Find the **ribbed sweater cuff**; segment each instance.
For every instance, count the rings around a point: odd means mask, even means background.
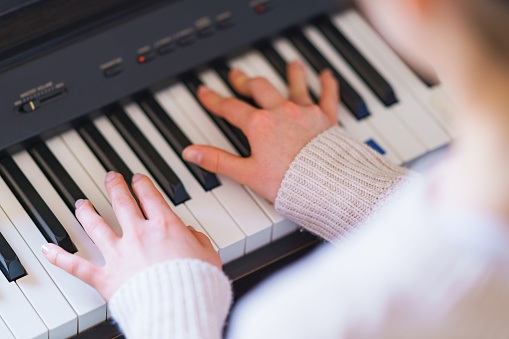
[[[378,207],[400,186],[407,181],[405,176],[407,170],[389,163],[379,154],[367,146],[359,143],[346,134],[339,126],[333,126],[316,137],[304,147],[291,164],[287,172],[276,197],[275,206],[277,211],[312,232],[332,242],[349,233],[356,227],[366,220],[369,215]]]
[[[110,312],[128,338],[176,338],[217,339],[222,337],[223,326],[230,307],[232,298],[231,283],[224,273],[214,266],[196,259],[178,259],[157,264],[139,273],[124,283],[111,299],[109,304]]]

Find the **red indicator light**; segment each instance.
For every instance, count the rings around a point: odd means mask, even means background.
[[[138,62],[141,63],[142,63],[146,61],[146,57],[142,55],[143,56],[139,56],[138,58]]]
[[[258,5],[257,7],[256,5],[256,10],[258,13],[262,13],[265,12],[266,8],[264,5]]]

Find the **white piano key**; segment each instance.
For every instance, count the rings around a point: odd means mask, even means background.
[[[66,230],[78,250],[75,254],[98,265],[104,265],[104,258],[97,247],[88,236],[83,228],[75,217],[71,212],[31,157],[28,152],[24,151],[14,154],[13,159],[38,193],[52,211],[55,216]],[[67,276],[62,281],[67,290],[66,292],[63,285],[60,289],[79,317],[78,320],[79,332],[89,328],[105,320],[106,318],[106,302],[95,289],[68,274],[63,272]],[[73,286],[68,286],[70,281],[74,281]],[[61,277],[54,277],[55,283],[55,281]],[[40,252],[40,246],[36,250]]]
[[[117,234],[117,235],[122,236],[122,230],[111,206],[109,202],[93,180],[82,166],[79,161],[59,135],[45,142],[47,146],[73,180],[78,186],[93,205],[96,210]]]
[[[438,110],[431,104],[430,95],[431,91],[400,58],[387,44],[355,10],[347,10],[331,18],[333,24],[340,28],[345,35],[374,66],[394,85],[397,95],[404,104],[407,102],[414,102],[408,97],[410,96],[419,103],[422,108],[417,112],[421,112],[424,107],[425,112],[450,135],[454,137],[454,131],[450,124],[450,117],[446,111]],[[416,106],[409,106],[410,109]]]
[[[211,192],[225,209],[234,221],[239,231],[246,236],[245,241],[246,241],[245,250],[249,252],[270,242],[272,224],[266,216],[251,199],[242,187],[226,176],[218,175],[221,185],[215,188]],[[186,135],[193,144],[201,144],[210,145],[210,143],[196,127],[186,118],[187,112],[166,90],[165,94],[159,93],[156,98],[172,119]],[[191,95],[186,89],[182,87],[183,95]],[[197,102],[188,102],[196,108]],[[231,145],[229,150],[237,154]],[[210,127],[215,125],[210,121]],[[180,84],[175,86],[184,86]]]
[[[246,190],[267,216],[273,224],[272,240],[275,240],[295,231],[298,227],[293,221],[286,219],[275,210],[274,205],[248,187],[244,186]],[[210,88],[216,91],[220,94],[226,97],[233,97],[233,94],[215,71],[209,70],[200,74],[200,77],[203,83]],[[233,154],[239,154],[234,150],[229,149],[230,152],[236,152]]]
[[[366,120],[383,135],[385,140],[393,146],[401,158],[406,162],[414,159],[423,154],[428,150],[425,145],[424,140],[420,140],[419,135],[413,133],[415,129],[402,117],[408,112],[400,112],[399,107],[392,106],[387,109],[374,95],[334,49],[322,34],[316,28],[308,26],[303,30],[304,34],[309,40],[345,78],[355,88],[365,101],[370,110],[371,114]]]
[[[0,338],[7,339],[15,339],[15,338],[12,333],[7,326],[1,317],[0,318]]]
[[[49,330],[49,337],[54,338],[69,337],[77,334],[78,325],[77,320],[77,316],[71,307],[46,272],[4,212],[1,208],[0,211],[0,233],[3,235],[18,257],[26,271],[27,275],[16,280],[16,283]],[[0,279],[4,279],[3,275]]]
[[[359,121],[355,119],[347,110],[341,102],[338,109],[338,120],[347,133],[359,142],[364,143],[373,140],[382,147],[386,153],[383,157],[395,164],[400,164],[404,161],[397,153],[394,147],[386,142],[384,138],[378,131],[371,126],[366,119]],[[310,90],[319,98],[321,91],[321,87],[318,74],[312,68],[302,55],[298,51],[286,38],[280,38],[273,43],[274,48],[287,63],[297,60],[301,61],[305,67]]]
[[[226,176],[219,175],[222,185],[212,190],[213,193],[247,236],[246,243],[246,251],[249,252],[262,246],[270,242],[272,230],[272,223],[266,215],[241,185]],[[195,126],[209,144],[223,149],[229,151],[233,154],[238,154],[226,138],[191,94],[185,87],[176,85],[168,93],[173,96],[173,100],[182,108],[177,112],[187,112],[180,115],[185,118],[189,117],[192,122],[195,122]]]
[[[185,205],[174,206],[171,201],[164,193],[148,171],[106,117],[102,117],[94,120],[94,124],[111,146],[133,173],[140,173],[146,175],[153,181],[155,186],[162,194],[168,204],[183,221],[188,225],[194,225],[199,223],[199,220],[204,220],[202,226],[212,238],[219,248],[219,253],[223,261],[227,262],[242,256],[244,253],[245,239],[244,234],[240,231],[231,218],[225,218],[219,213],[213,213],[209,208],[200,211],[200,215],[192,215],[196,218],[192,217]]]
[[[175,152],[164,139],[157,129],[137,104],[130,104],[124,107],[124,111],[151,143],[164,160],[171,165],[172,169],[182,182],[192,200],[185,203],[194,215],[194,208],[200,208],[199,202],[203,201],[207,205],[215,206],[219,209],[223,209],[209,192],[205,192],[203,188],[193,176]],[[197,230],[207,235],[211,241],[215,249],[220,250],[211,238],[201,224],[191,225]],[[197,196],[206,196],[206,198],[200,200]]]
[[[5,338],[4,337],[2,332],[6,332],[5,339],[10,337],[21,338],[48,339],[48,330],[38,315],[32,307],[15,282],[10,283],[2,275],[0,278],[0,316],[4,323],[3,330],[0,330],[1,338]]]
[[[110,198],[104,184],[107,172],[100,162],[76,130],[70,130],[60,135],[60,136],[69,149],[85,170],[106,199],[111,202]]]

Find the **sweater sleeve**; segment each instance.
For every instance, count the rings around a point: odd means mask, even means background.
[[[277,211],[312,232],[329,241],[335,241],[348,234],[367,219],[373,211],[386,203],[391,195],[400,187],[406,185],[410,177],[406,175],[409,170],[394,165],[388,162],[379,154],[367,146],[356,141],[336,125],[321,133],[305,146],[291,164],[284,178],[276,198],[275,205]]]
[[[154,265],[139,273],[123,284],[110,300],[109,307],[112,316],[117,322],[128,339],[162,338],[183,339],[221,339],[224,324],[232,299],[231,284],[225,274],[214,266],[195,259],[178,259]]]

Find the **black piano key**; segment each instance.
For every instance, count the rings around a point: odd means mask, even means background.
[[[280,75],[285,81],[288,85],[287,68],[287,64],[286,62],[273,47],[270,42],[265,41],[261,43],[257,46],[258,49],[262,54]],[[313,102],[317,103],[318,99],[313,92],[309,91],[309,94]]]
[[[78,251],[65,230],[53,213],[13,160],[9,157],[0,160],[0,173],[11,190],[40,231],[48,242],[53,242],[72,254]]]
[[[237,98],[246,102],[255,107],[259,108],[259,106],[255,103],[253,99],[245,96],[236,91],[236,90],[231,84],[229,79],[229,75],[231,70],[230,66],[223,60],[217,60],[211,64],[212,67],[218,74]]]
[[[130,170],[116,153],[92,122],[87,121],[78,128],[77,129],[78,132],[94,153],[107,171],[112,171],[120,173],[124,178],[128,184],[132,182],[133,173]]]
[[[362,98],[328,61],[321,54],[307,39],[301,31],[297,29],[294,29],[286,33],[288,38],[306,59],[309,63],[318,73],[329,68],[338,81],[340,86],[339,93],[341,100],[359,121],[369,116],[370,114],[366,105]]]
[[[120,133],[134,151],[150,172],[158,183],[175,205],[181,204],[190,198],[181,181],[173,171],[160,156],[143,134],[129,118],[124,111],[118,109],[109,116],[110,119]]]
[[[208,191],[220,185],[219,180],[216,175],[201,168],[195,164],[185,161],[182,156],[182,153],[184,149],[192,144],[185,134],[183,133],[170,117],[151,95],[146,95],[137,101],[138,104],[151,120],[158,129],[168,143],[182,160],[193,175],[207,192]]]
[[[108,142],[101,134],[91,121],[87,121],[78,128],[77,129],[78,132],[102,164],[106,170],[116,172],[121,174],[126,182],[130,192],[136,201],[141,210],[141,206],[137,197],[131,185],[133,174],[131,171],[118,155]]]
[[[335,25],[333,25],[327,17],[322,17],[317,20],[314,23],[329,41],[363,80],[382,102],[388,107],[398,102],[395,92],[391,85],[388,82],[364,57],[350,42]]]
[[[14,281],[26,275],[27,274],[19,259],[9,244],[0,232],[0,269],[9,282]]]
[[[227,120],[216,115],[209,111],[202,105],[203,108],[222,132],[229,140],[232,144],[243,157],[249,157],[251,154],[251,149],[247,138],[243,132],[238,128],[229,123]],[[193,74],[188,74],[183,77],[183,82],[192,93],[197,101],[199,102],[197,93],[199,88],[202,84],[201,80],[197,76]]]
[[[44,143],[39,143],[29,149],[30,153],[40,168],[57,191],[72,212],[74,213],[76,201],[87,198],[50,150]]]

